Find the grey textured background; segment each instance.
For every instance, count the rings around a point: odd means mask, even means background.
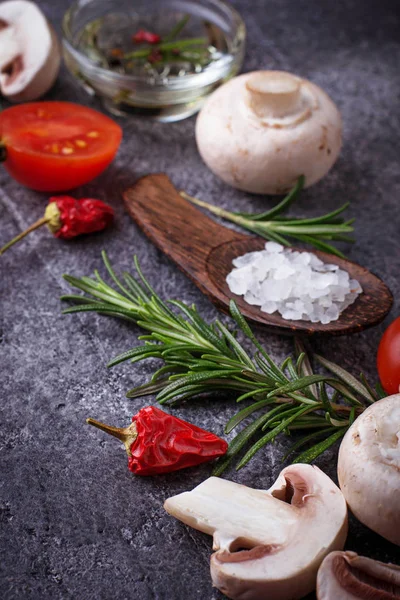
[[[108,201],[116,209],[116,225],[107,232],[67,243],[53,239],[46,231],[39,231],[1,258],[1,386],[2,404],[0,434],[1,456],[0,508],[1,512],[1,599],[70,599],[215,600],[223,597],[211,587],[209,574],[210,538],[185,527],[165,514],[162,505],[166,497],[195,486],[211,473],[208,466],[156,478],[136,478],[127,471],[124,451],[117,443],[84,424],[88,415],[116,425],[127,424],[134,413],[150,400],[126,400],[125,390],[148,379],[151,364],[123,365],[107,371],[106,360],[136,344],[138,328],[96,315],[62,316],[59,296],[69,290],[61,274],[89,275],[94,268],[101,267],[100,252],[105,247],[117,268],[129,270],[135,252],[147,276],[161,294],[196,303],[205,318],[216,317],[216,311],[187,279],[145,239],[124,211],[120,193],[139,176],[152,171],[166,171],[177,185],[225,207],[258,210],[272,202],[236,192],[221,183],[201,164],[194,141],[194,118],[175,124],[160,124],[138,119],[123,121],[124,140],[116,161],[99,179],[76,191],[77,197],[88,194]],[[400,17],[396,0],[298,0],[235,0],[249,30],[245,70],[264,68],[287,69],[309,78],[326,89],[341,109],[345,123],[343,152],[332,173],[303,195],[294,210],[307,217],[351,199],[351,216],[357,216],[357,242],[348,255],[381,276],[395,293],[395,306],[386,324],[399,313],[399,165]],[[22,188],[0,169],[0,239],[2,244],[41,215],[48,197]],[[312,344],[326,356],[376,381],[375,354],[384,325],[361,334]],[[268,488],[282,467],[281,461],[287,443],[283,442],[261,452],[248,468],[228,475],[243,484]],[[174,413],[222,435],[224,422],[236,410],[231,398],[185,404]],[[397,560],[399,550],[352,520],[347,547],[382,560]],[[63,71],[49,98],[76,101],[99,108]],[[260,330],[258,334],[274,357],[281,358],[292,348],[290,340],[267,335]],[[58,29],[67,0],[49,0],[39,3]],[[335,478],[336,450],[319,459],[318,465]]]

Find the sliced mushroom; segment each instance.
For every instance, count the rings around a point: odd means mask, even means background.
[[[400,598],[400,567],[390,563],[384,563],[360,556],[353,552],[341,552],[337,551],[329,554],[322,563],[319,569],[317,579],[317,600],[395,600]]]
[[[274,485],[268,491],[252,489],[220,478],[211,477],[191,491],[167,499],[164,506],[168,513],[192,527],[213,536],[213,549],[217,551],[211,556],[211,573],[213,584],[232,600],[293,600],[301,598],[315,588],[318,568],[324,558],[331,550],[343,548],[347,533],[347,510],[344,498],[337,486],[319,468],[300,464],[288,467],[282,471]]]
[[[55,33],[38,7],[33,3],[26,0],[11,0],[0,3],[0,85],[1,93],[13,102],[31,101],[37,99],[46,93],[54,83],[59,71],[61,56],[58,41]]]
[[[283,194],[292,187],[300,175],[305,175],[306,188],[321,179],[335,163],[341,147],[341,118],[337,107],[322,89],[309,81],[287,72],[275,71],[257,71],[235,77],[216,90],[206,102],[199,115],[196,125],[196,138],[200,154],[209,168],[225,182],[241,190],[262,194]]]

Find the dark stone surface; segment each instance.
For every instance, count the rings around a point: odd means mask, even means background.
[[[217,180],[202,163],[195,148],[194,118],[175,124],[151,123],[140,119],[123,121],[124,139],[118,158],[103,176],[76,192],[105,199],[115,207],[116,226],[103,234],[67,243],[55,240],[45,231],[39,231],[1,258],[1,397],[1,570],[0,597],[4,599],[72,599],[209,600],[223,597],[211,587],[209,572],[211,538],[188,529],[164,513],[163,499],[197,484],[210,474],[209,466],[153,479],[135,478],[127,471],[124,450],[112,440],[84,425],[88,415],[121,426],[148,400],[126,400],[125,390],[149,378],[151,364],[125,365],[107,371],[106,360],[137,343],[138,328],[95,315],[62,316],[59,296],[69,290],[61,274],[87,275],[101,265],[100,252],[104,247],[117,267],[129,270],[135,252],[151,282],[165,296],[196,303],[204,317],[213,318],[217,312],[191,283],[143,237],[124,211],[120,193],[140,175],[164,169],[178,186],[229,208],[258,209],[272,202],[233,191]],[[264,68],[287,69],[314,80],[336,100],[344,117],[344,148],[336,167],[324,180],[304,194],[294,210],[305,216],[333,208],[351,199],[350,216],[357,216],[357,243],[349,252],[350,258],[370,268],[388,283],[395,295],[395,306],[386,324],[398,314],[400,172],[399,167],[400,17],[396,0],[341,0],[333,3],[316,0],[237,0],[235,4],[246,20],[249,36],[245,70]],[[6,241],[41,215],[48,196],[20,188],[2,169],[0,173],[1,242]],[[376,381],[375,353],[384,325],[365,333],[313,344],[324,355]],[[261,488],[269,487],[279,472],[287,442],[283,441],[259,454],[248,468],[228,475],[241,483]],[[229,398],[205,402],[192,402],[175,410],[175,414],[222,434],[224,423],[236,408]],[[352,520],[347,547],[379,559],[398,561],[399,550]],[[71,100],[100,108],[63,72],[49,98]],[[259,332],[259,336],[274,357],[280,358],[291,350],[291,341]],[[58,27],[68,0],[47,0],[39,4]],[[318,465],[335,478],[336,449],[319,460]]]

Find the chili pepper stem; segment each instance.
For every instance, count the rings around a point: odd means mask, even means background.
[[[15,237],[0,249],[0,256],[8,249],[26,236],[33,231],[48,223],[51,220],[47,217],[42,217],[34,223],[27,229]],[[1,161],[1,156],[0,159]]]
[[[91,418],[87,418],[86,423],[93,426],[122,441],[126,449],[128,456],[131,456],[131,452],[130,448],[135,441],[137,437],[137,429],[135,421],[129,426],[125,428],[119,428],[107,425],[100,422]]]

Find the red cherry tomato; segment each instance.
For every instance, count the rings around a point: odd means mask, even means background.
[[[5,167],[12,177],[25,186],[40,191],[64,191],[88,182],[101,173],[112,161],[118,149],[122,136],[122,130],[114,121],[99,112],[83,106],[66,102],[39,102],[18,105],[7,109],[0,113],[0,143],[4,150]]]
[[[392,322],[383,334],[378,348],[377,359],[377,367],[381,384],[385,391],[390,395],[399,393],[400,389],[400,317]]]

